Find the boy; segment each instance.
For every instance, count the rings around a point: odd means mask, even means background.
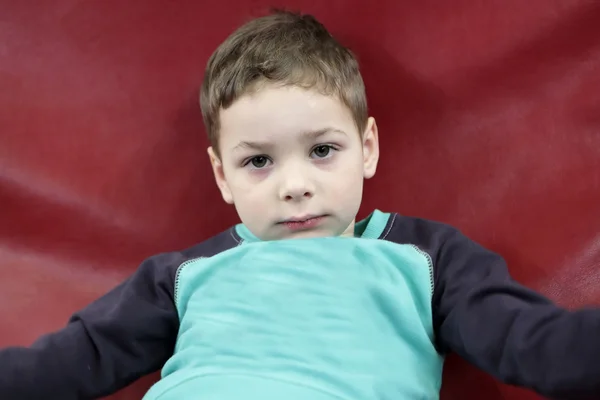
[[[7,348],[0,352],[0,399],[91,399],[111,394],[142,376],[162,368],[162,379],[146,393],[145,400],[198,399],[285,399],[289,400],[376,399],[433,399],[439,396],[444,352],[453,351],[499,379],[551,396],[584,398],[600,395],[600,309],[565,311],[543,297],[511,280],[502,258],[478,245],[447,225],[375,210],[365,221],[354,222],[362,197],[363,180],[374,176],[379,156],[377,124],[368,116],[363,84],[354,55],[335,41],[315,18],[282,12],[248,22],[231,35],[210,58],[201,92],[201,106],[211,144],[208,153],[223,200],[235,206],[242,223],[189,249],[150,257],[127,281],[73,316],[64,329],[41,338],[29,348]]]

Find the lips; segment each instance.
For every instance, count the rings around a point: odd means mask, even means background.
[[[310,221],[308,220],[319,218],[324,216],[322,215],[305,215],[307,216],[295,217],[281,221],[281,223],[300,223]]]
[[[280,222],[279,225],[285,226],[288,230],[297,232],[298,231],[302,231],[314,229],[320,226],[323,222],[326,215],[307,215],[303,216],[290,218]]]

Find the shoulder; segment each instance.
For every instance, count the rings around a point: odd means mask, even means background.
[[[201,258],[208,258],[238,246],[241,242],[241,240],[235,231],[235,227],[232,227],[189,247],[179,250],[164,252],[153,255],[143,260],[138,270],[138,274],[153,276],[159,279],[165,279],[173,283],[176,273],[180,266],[188,261]]]
[[[236,247],[241,244],[241,239],[235,230],[234,226],[223,231],[193,246],[183,250],[180,253],[184,259],[190,259],[204,257],[211,257],[220,253]]]
[[[483,256],[499,257],[498,256],[461,232],[458,228],[443,222],[412,216],[406,216],[396,213],[390,213],[389,223],[380,239],[389,241],[399,244],[409,244],[417,247],[430,256],[437,274],[450,262],[455,263],[459,260],[465,261],[474,257]]]
[[[414,245],[428,252],[434,253],[448,240],[461,235],[460,231],[456,228],[448,224],[441,222],[413,216],[405,216],[398,213],[389,213],[389,220],[385,229],[380,239],[402,244],[409,244]]]
[[[437,287],[441,287],[442,282],[464,279],[478,280],[491,269],[500,273],[504,273],[506,268],[503,258],[498,254],[486,248],[461,232],[458,228],[442,222],[417,217],[405,216],[395,213],[390,215],[389,221],[385,233],[380,239],[400,244],[409,244],[417,247],[424,252],[428,254],[431,260]]]

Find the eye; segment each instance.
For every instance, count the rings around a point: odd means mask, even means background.
[[[245,166],[249,164],[251,164],[252,167],[256,169],[260,169],[264,168],[268,165],[269,161],[269,159],[265,156],[255,156],[250,159],[244,164]]]
[[[326,158],[331,155],[330,154],[332,150],[337,150],[331,145],[318,145],[313,149],[312,154],[317,158]]]

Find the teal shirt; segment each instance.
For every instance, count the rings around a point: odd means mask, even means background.
[[[431,310],[433,286],[432,263],[429,256],[414,246],[382,240],[390,215],[377,211],[358,225],[355,238],[335,237],[270,241],[260,242],[242,224],[235,227],[241,239],[238,246],[207,258],[192,259],[179,266],[175,280],[175,299],[180,325],[174,353],[164,366],[161,378],[145,396],[144,400],[200,399],[205,400],[272,400],[352,399],[369,400],[434,399],[439,397],[443,358],[435,349]]]
[[[511,278],[503,258],[448,225],[420,218],[376,211],[356,226],[354,239],[338,237],[260,242],[242,225],[231,227],[189,248],[158,254],[145,259],[130,277],[86,307],[73,314],[64,328],[41,337],[31,346],[0,349],[0,399],[34,399],[55,400],[104,398],[150,373],[162,369],[162,377],[146,394],[143,400],[404,400],[440,398],[443,356],[451,351],[501,382],[524,387],[550,398],[598,398],[600,391],[600,346],[596,333],[600,332],[600,308],[591,308],[569,311]]]

